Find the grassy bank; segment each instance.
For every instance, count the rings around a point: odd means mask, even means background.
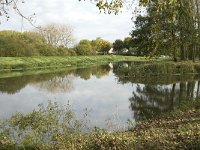
[[[160,62],[148,63],[144,65],[139,66],[138,65],[136,69],[135,67],[136,73],[144,74],[181,74],[196,73],[200,73],[200,63],[198,62],[192,63],[194,62],[188,61],[185,62]]]
[[[172,61],[157,59],[159,60],[152,60],[150,61],[144,57],[126,56],[104,55],[100,55],[102,56],[51,56],[29,57],[0,57],[0,72],[12,71],[21,70],[50,69],[55,68],[64,68],[69,67],[67,68],[90,66],[88,65],[104,64],[109,62],[126,61],[134,61],[134,63],[130,63],[128,68],[119,68],[122,72],[130,70],[132,70],[132,76],[139,74],[140,75],[148,74],[152,75],[161,74],[181,74],[196,73],[200,73],[200,65],[199,61],[194,63],[189,61],[185,62],[178,62],[176,63]],[[141,62],[146,62],[144,63],[139,63]]]
[[[194,63],[190,61],[184,62],[180,62],[166,61],[160,60],[162,61],[156,61],[136,62],[118,62],[114,63],[113,71],[115,75],[119,77],[118,80],[123,83],[129,83],[131,82],[135,84],[136,83],[149,84],[151,85],[162,84],[160,85],[167,84],[165,85],[179,82],[192,81],[199,80],[200,76],[200,62],[196,62]]]
[[[147,74],[151,75],[174,74],[172,75],[178,74],[176,75],[181,74],[200,73],[200,63],[199,61],[195,62],[190,61],[172,62],[174,61],[156,60],[158,61],[153,60],[155,61],[147,61],[144,63],[137,63],[127,62],[128,67],[121,66],[120,68],[121,70],[119,71],[126,71],[134,70],[134,72],[132,71],[131,74],[134,75],[138,75],[136,74],[142,75],[140,74],[144,75]]]
[[[145,58],[140,57],[126,56],[110,56],[106,55],[108,56],[66,56],[60,57],[62,56],[35,57],[0,57],[0,69],[1,71],[12,70],[19,70],[30,69],[49,68],[58,68],[76,66],[82,66],[89,65],[106,63],[116,61],[124,61],[128,60],[133,61],[145,61]]]

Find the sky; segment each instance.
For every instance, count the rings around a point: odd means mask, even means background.
[[[84,39],[91,39],[89,40],[95,39],[98,37],[108,40],[112,42],[117,39],[123,39],[128,36],[133,26],[133,22],[131,21],[132,15],[132,9],[126,9],[122,10],[122,12],[117,15],[111,14],[111,15],[100,13],[97,7],[93,4],[88,1],[70,0],[25,0],[25,3],[19,4],[19,8],[25,16],[29,16],[34,13],[36,14],[35,25],[40,26],[50,23],[56,23],[67,24],[72,26],[74,30],[74,36],[77,41]],[[29,31],[34,28],[28,22],[24,20],[22,25],[22,18],[15,13],[10,10],[10,17],[9,22],[1,18],[0,30],[10,30],[25,31]]]

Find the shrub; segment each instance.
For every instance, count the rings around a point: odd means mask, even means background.
[[[0,34],[0,56],[10,56],[14,57],[21,56],[39,56],[37,55],[46,56],[52,56],[56,55],[60,56],[67,55],[74,55],[75,51],[74,53],[72,50],[71,48],[69,52],[68,49],[64,47],[62,48],[58,47],[58,48],[53,46],[49,44],[48,45],[46,41],[40,34],[33,32],[26,32],[22,33],[14,31],[1,31]]]
[[[93,55],[97,52],[93,51],[91,44],[91,42],[87,40],[81,40],[77,46],[75,47],[77,55]]]

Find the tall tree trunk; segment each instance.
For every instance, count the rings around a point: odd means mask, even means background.
[[[197,90],[196,94],[196,98],[199,97],[199,93],[200,85],[200,81],[198,81]]]
[[[199,36],[200,32],[200,12],[199,8],[200,4],[199,0],[195,0],[196,11],[196,15],[197,27],[197,39],[199,39],[199,38],[200,34]],[[200,59],[200,49],[198,44],[196,48],[196,49],[198,57],[199,61]],[[198,40],[197,41],[198,43]]]
[[[172,36],[172,41],[173,47],[172,45],[173,51],[173,58],[174,62],[177,62],[177,57],[176,52],[177,54],[176,47],[176,43],[174,43],[176,40],[174,31],[172,30],[171,34]]]
[[[195,62],[195,57],[196,51],[195,48],[196,50],[196,45],[194,44],[193,43],[192,50],[192,61]]]
[[[185,48],[182,41],[181,43],[180,50],[181,56],[181,60],[184,61],[186,60],[185,52]]]
[[[174,103],[175,95],[175,90],[176,84],[175,82],[172,86],[171,97],[171,102],[170,107],[173,111],[174,107]]]

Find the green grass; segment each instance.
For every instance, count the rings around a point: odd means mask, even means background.
[[[107,56],[53,56],[29,57],[0,57],[0,71],[13,70],[21,70],[30,69],[49,68],[60,68],[72,66],[82,66],[89,65],[106,63],[116,61],[127,61],[125,60],[132,61],[145,61],[147,60],[143,57],[125,56],[111,56],[105,55]]]
[[[149,74],[152,75],[156,75],[169,74],[173,75],[184,74],[195,74],[200,73],[200,62],[195,62],[187,61],[177,62],[161,60],[156,60],[152,61],[148,61],[144,63],[137,63],[139,64],[134,63],[127,69],[133,70],[135,71],[131,73],[142,75],[140,74],[145,75]]]

